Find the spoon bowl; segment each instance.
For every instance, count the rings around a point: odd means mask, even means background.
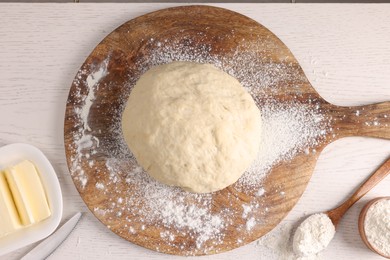
[[[363,207],[359,216],[358,225],[359,232],[361,237],[363,241],[369,249],[383,257],[390,259],[390,255],[385,255],[374,248],[368,239],[365,230],[365,221],[367,213],[370,207],[374,205],[376,203],[382,200],[390,200],[390,197],[379,197],[372,200],[371,200]]]

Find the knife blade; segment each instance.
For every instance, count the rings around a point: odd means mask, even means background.
[[[53,253],[69,235],[73,230],[79,221],[83,213],[78,212],[70,219],[51,235],[25,255],[21,260],[45,259]]]

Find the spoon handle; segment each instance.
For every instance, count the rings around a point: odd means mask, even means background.
[[[338,207],[327,212],[327,214],[332,221],[336,227],[341,218],[348,209],[362,197],[382,180],[390,173],[390,159],[389,159],[379,167],[361,186],[357,189],[353,195]]]

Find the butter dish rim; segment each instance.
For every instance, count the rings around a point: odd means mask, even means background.
[[[56,173],[51,163],[41,150],[32,145],[24,143],[13,143],[0,147],[0,170],[2,171],[6,168],[12,166],[25,160],[31,161],[36,167],[38,169],[51,211],[51,216],[40,222],[20,229],[13,233],[0,238],[0,256],[1,256],[45,238],[55,231],[61,221],[63,210],[63,202],[60,184]]]

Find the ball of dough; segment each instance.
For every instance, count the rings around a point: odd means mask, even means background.
[[[122,117],[122,128],[125,140],[141,166],[154,178],[162,183],[181,187],[186,190],[198,193],[205,193],[220,190],[236,182],[254,160],[258,154],[260,143],[261,117],[260,112],[252,98],[235,78],[209,64],[204,64],[188,62],[174,62],[167,64],[153,67],[140,77],[130,95]]]

